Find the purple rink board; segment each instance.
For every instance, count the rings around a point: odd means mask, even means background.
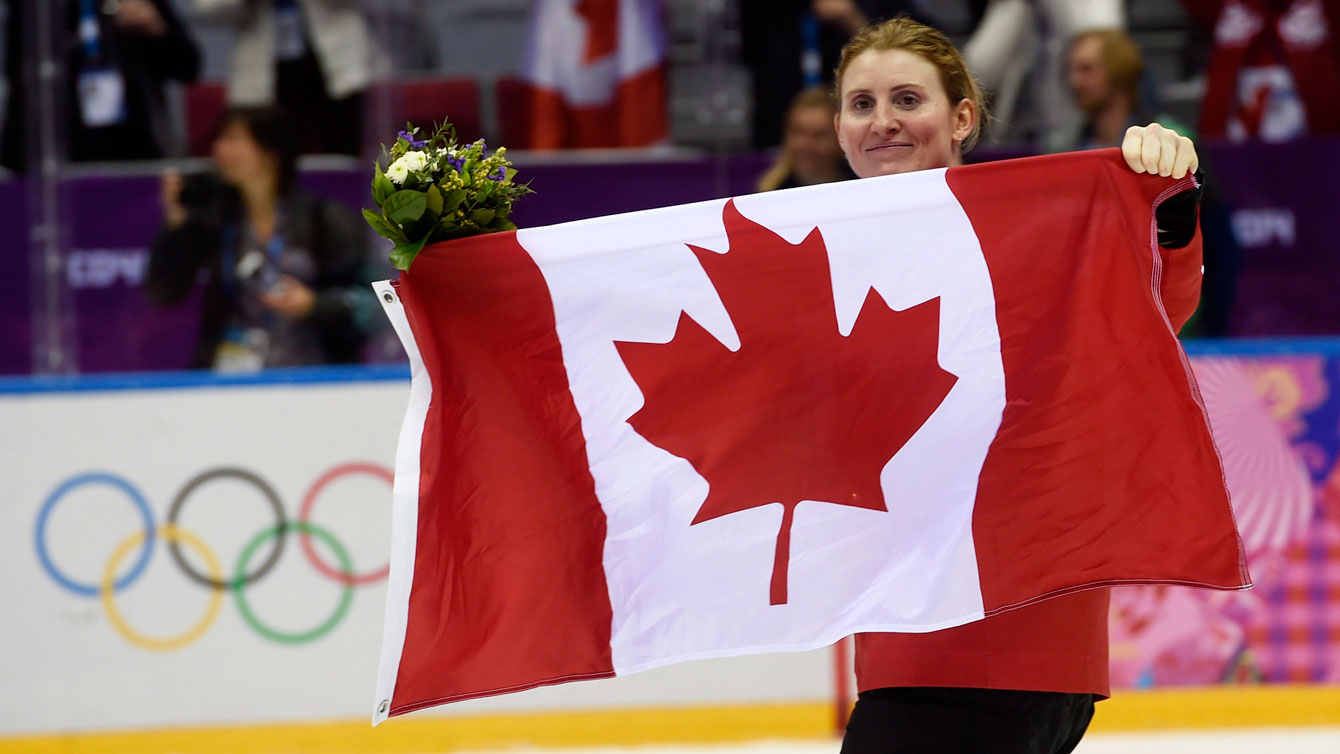
[[[32,347],[31,332],[31,282],[30,278],[27,186],[20,180],[0,181],[0,273],[4,282],[0,287],[0,374],[27,373],[31,368]]]
[[[1340,206],[1334,198],[1340,185],[1340,140],[1316,140],[1295,144],[1241,146],[1209,143],[1205,148],[1242,247],[1236,302],[1230,322],[1231,334],[1252,335],[1340,333],[1340,256],[1332,239],[1340,238]],[[197,333],[198,299],[167,309],[152,306],[140,292],[150,244],[161,223],[156,165],[137,175],[83,176],[64,182],[60,199],[69,219],[62,277],[68,289],[71,346],[80,372],[111,372],[185,368]],[[710,157],[622,162],[546,163],[522,164],[523,173],[537,193],[518,204],[514,218],[520,226],[529,227],[752,192],[755,179],[769,164],[766,154],[734,154],[720,164]],[[4,206],[0,243],[8,279],[0,306],[0,373],[26,373],[32,366],[30,253],[25,183],[0,181],[0,206]],[[300,183],[313,192],[342,200],[352,207],[364,206],[368,193],[368,169],[363,167],[304,171]],[[369,352],[374,361],[399,357],[399,349],[389,340]],[[386,243],[369,233],[369,244],[380,258]]]
[[[1229,322],[1230,334],[1248,336],[1328,334],[1340,333],[1340,137],[1280,144],[1238,145],[1210,142],[1203,147],[1230,211],[1232,227],[1242,249],[1235,299]]]
[[[76,176],[61,184],[60,201],[67,216],[67,245],[61,271],[67,291],[78,372],[119,372],[186,368],[198,332],[198,295],[170,308],[156,307],[140,292],[152,241],[162,222],[158,175],[152,166],[139,175]],[[536,193],[519,204],[514,219],[529,227],[751,192],[754,179],[768,166],[766,156],[749,154],[731,158],[726,166],[727,182],[714,164],[705,159],[604,164],[550,164],[524,168]],[[0,182],[0,197],[10,221],[0,233],[0,246],[16,289],[7,286],[0,314],[0,373],[25,373],[31,370],[29,244],[23,182]],[[299,182],[313,193],[338,199],[353,208],[363,207],[368,196],[369,170],[363,168],[304,171]],[[379,339],[369,350],[369,359],[404,358],[393,337]],[[390,246],[369,231],[369,245],[381,260]],[[385,276],[395,273],[387,263]]]

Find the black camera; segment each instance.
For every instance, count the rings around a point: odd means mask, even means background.
[[[230,206],[238,200],[236,190],[221,179],[217,173],[211,172],[184,174],[179,199],[182,205],[192,217],[210,223],[222,223]]]

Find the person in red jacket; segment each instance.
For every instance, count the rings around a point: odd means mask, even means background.
[[[856,667],[859,695],[842,747],[845,754],[921,752],[1063,753],[1074,749],[1092,717],[1095,700],[1109,695],[1107,615],[1110,598],[1103,588],[1047,600],[959,627],[924,634],[866,633],[856,638]],[[960,165],[978,137],[984,117],[983,96],[953,44],[941,32],[903,17],[861,30],[843,50],[836,76],[839,110],[834,122],[843,151],[856,176],[867,177]],[[1196,234],[1197,188],[1163,202],[1156,214],[1165,273],[1162,295],[1173,326],[1180,327],[1195,310],[1200,284],[1201,251]],[[1181,178],[1199,167],[1193,142],[1156,123],[1128,128],[1121,147],[1131,170]]]
[[[1227,137],[1237,141],[1256,139],[1279,142],[1311,135],[1340,135],[1340,46],[1340,0],[1183,0],[1183,5],[1192,17],[1213,30],[1213,46],[1202,105],[1200,135],[1204,137]]]

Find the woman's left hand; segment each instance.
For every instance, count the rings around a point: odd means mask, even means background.
[[[1127,129],[1121,148],[1124,159],[1130,168],[1137,173],[1146,173],[1179,179],[1198,170],[1198,159],[1193,142],[1188,138],[1155,122],[1145,126],[1133,126]]]
[[[311,313],[315,305],[316,294],[307,286],[288,275],[282,275],[271,289],[260,295],[260,300],[268,307],[283,316],[292,319],[303,319]]]

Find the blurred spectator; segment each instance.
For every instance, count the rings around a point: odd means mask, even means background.
[[[267,108],[231,110],[213,149],[218,177],[165,175],[161,190],[166,223],[153,245],[145,284],[148,297],[161,305],[180,302],[205,280],[200,338],[191,366],[232,371],[357,360],[377,305],[368,285],[371,279],[363,221],[338,202],[316,198],[296,188],[297,139],[295,127],[277,109]]]
[[[200,18],[230,25],[236,32],[228,99],[233,106],[279,106],[289,110],[308,142],[301,146],[308,151],[359,155],[362,146],[364,93],[371,79],[370,35],[358,0],[193,0]]]
[[[869,22],[902,14],[917,18],[913,0],[740,0],[740,23],[743,60],[752,77],[754,105],[752,142],[755,148],[771,147],[780,143],[787,110],[793,97],[803,88],[831,83],[841,48],[854,33]]]
[[[176,151],[165,95],[167,81],[194,82],[201,64],[197,46],[167,0],[64,0],[64,21],[67,139],[69,158],[76,161],[154,159]],[[61,11],[14,0],[7,0],[5,71],[10,90],[4,120],[3,165],[21,173],[26,165],[29,146],[26,139],[27,118],[24,65],[35,52],[26,43],[31,13]]]
[[[1082,114],[1083,122],[1074,129],[1072,137],[1054,145],[1062,151],[1120,146],[1126,129],[1134,125],[1144,125],[1155,120],[1168,127],[1175,127],[1165,119],[1139,112],[1140,96],[1139,85],[1144,66],[1139,48],[1124,31],[1110,29],[1097,29],[1080,32],[1071,42],[1068,49],[1066,79],[1075,103]]]
[[[757,188],[761,192],[845,180],[855,177],[848,166],[836,136],[834,125],[836,107],[832,96],[825,88],[811,87],[800,92],[793,100],[787,113],[779,159],[760,179]]]
[[[1214,29],[1213,44],[1201,114],[1201,136],[1227,136],[1235,140],[1285,141],[1309,134],[1340,134],[1340,39],[1340,0],[1182,0],[1190,16]]]
[[[980,23],[963,49],[969,68],[991,94],[993,117],[992,141],[1010,141],[1033,134],[1047,149],[1058,150],[1071,138],[1079,117],[1065,87],[1064,43],[1082,29],[1122,29],[1125,25],[1123,0],[991,0]],[[1020,108],[1020,99],[1026,95],[1030,101],[1031,110]],[[1031,74],[1036,85],[1027,87]]]
[[[191,83],[199,74],[200,53],[168,0],[66,0],[67,90],[70,94],[68,111],[70,159],[75,161],[145,159],[159,158],[170,152],[171,129],[163,86],[168,79]]]

